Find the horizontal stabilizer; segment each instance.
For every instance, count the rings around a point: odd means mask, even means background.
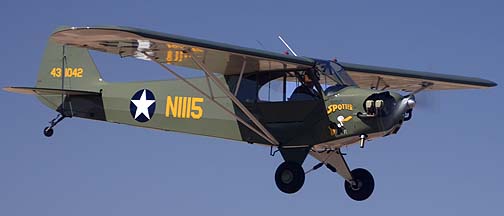
[[[2,89],[5,91],[16,93],[25,94],[48,95],[63,95],[61,94],[68,95],[73,95],[71,96],[78,95],[100,95],[100,93],[96,92],[83,91],[75,90],[57,89],[47,88],[43,88],[23,87],[6,87]]]

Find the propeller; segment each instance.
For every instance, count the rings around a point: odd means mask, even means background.
[[[415,94],[416,94],[424,90],[433,85],[432,83],[425,82],[423,83],[422,83],[420,88],[403,97],[398,103],[395,110],[394,110],[392,118],[396,121],[404,120],[406,121],[410,119],[411,119],[413,110],[416,106],[417,104]],[[407,114],[406,118],[405,119],[405,114]]]
[[[416,105],[416,102],[414,94],[409,94],[411,95],[404,96],[398,103],[392,115],[392,118],[395,122],[403,120],[404,118],[405,113],[409,112],[408,119],[407,119],[408,121],[411,116],[411,112]]]
[[[431,111],[431,112],[440,110],[441,99],[439,94],[434,94],[430,91],[425,91],[427,92],[423,92],[420,94],[416,95],[417,106],[414,108],[416,109],[424,111]]]

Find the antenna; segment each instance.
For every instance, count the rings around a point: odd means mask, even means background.
[[[289,50],[294,56],[298,56],[294,51],[287,43],[280,35],[278,37],[282,42]]]
[[[266,48],[261,41],[257,40],[256,41],[262,48],[266,50]]]

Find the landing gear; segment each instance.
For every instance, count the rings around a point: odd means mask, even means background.
[[[282,162],[277,169],[275,175],[275,180],[276,184],[280,191],[290,194],[294,193],[300,190],[304,183],[305,178],[305,174],[303,169],[301,165],[297,163],[293,162]]]
[[[362,201],[365,200],[370,197],[374,189],[374,181],[373,177],[370,172],[365,169],[359,168],[358,168],[351,171],[352,178],[352,182],[345,181],[345,190],[348,196],[354,200],[358,201]]]
[[[45,127],[43,131],[44,135],[47,137],[51,137],[53,135],[54,131],[51,127]]]
[[[54,127],[61,121],[65,118],[65,116],[61,114],[58,114],[56,118],[52,119],[49,123],[50,123],[50,126],[44,128],[43,133],[46,137],[50,137],[52,136],[54,132],[53,127]]]

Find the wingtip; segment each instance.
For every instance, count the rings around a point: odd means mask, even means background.
[[[483,84],[484,86],[489,88],[498,86],[499,85],[495,82],[490,80],[483,79],[482,82],[483,80]]]
[[[14,88],[10,86],[5,86],[7,87],[3,87],[2,90],[8,92],[12,92],[10,91]]]
[[[499,85],[495,82],[491,81],[490,81],[490,87],[495,87]]]

